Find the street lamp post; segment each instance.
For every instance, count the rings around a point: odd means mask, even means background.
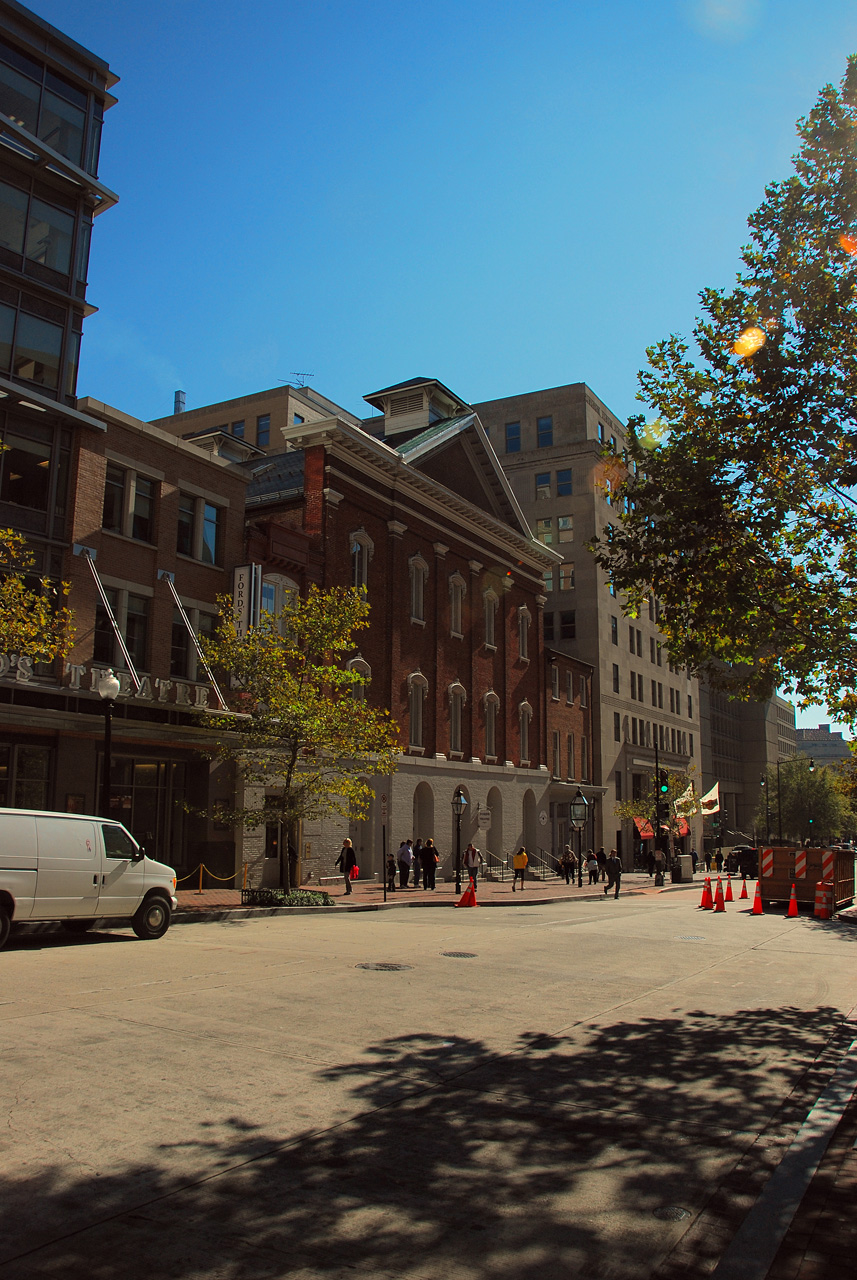
[[[760,784],[764,790],[766,807],[766,828],[765,841],[766,845],[770,843],[770,824],[769,801],[769,793],[766,776],[760,777]]]
[[[582,887],[582,832],[587,820],[589,803],[578,786],[576,794],[570,804],[569,811],[571,824],[578,833],[578,887]]]
[[[113,670],[108,668],[99,679],[97,686],[98,692],[103,701],[105,715],[101,801],[102,817],[110,817],[112,758],[112,713],[114,702],[120,690],[120,683]]]
[[[453,796],[452,805],[456,823],[456,840],[455,861],[456,883],[456,893],[461,893],[461,819],[468,802],[459,785]]]

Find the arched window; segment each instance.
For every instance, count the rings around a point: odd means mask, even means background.
[[[528,642],[529,630],[531,619],[530,612],[526,606],[519,606],[518,611],[518,623],[519,655],[521,659],[525,661],[529,659]]]
[[[520,760],[522,767],[530,764],[530,729],[533,713],[533,707],[526,701],[519,704]]]
[[[484,644],[489,647],[496,647],[495,630],[495,624],[497,608],[499,602],[497,594],[493,590],[489,589],[483,593],[485,631]]]
[[[368,565],[374,553],[374,543],[363,527],[349,534],[349,541],[351,564],[351,587],[367,589],[368,585]]]
[[[449,752],[460,754],[462,750],[462,735],[463,709],[466,702],[466,691],[463,685],[457,680],[448,686],[449,702]]]
[[[460,573],[456,572],[449,577],[450,607],[450,634],[457,637],[463,637],[463,602],[466,591],[466,582]]]
[[[351,687],[351,697],[356,702],[364,702],[366,695],[366,686],[371,678],[371,668],[368,664],[359,653],[346,662],[346,669],[356,672],[363,678],[360,682],[355,682]]]
[[[410,584],[410,612],[411,621],[421,623],[425,622],[425,607],[424,603],[425,585],[428,577],[429,567],[425,560],[418,554],[409,558]]]
[[[279,615],[286,606],[295,604],[299,596],[299,589],[296,583],[291,579],[282,575],[274,574],[266,574],[262,580],[261,599],[261,612],[273,615]],[[281,622],[281,631],[283,626]]]
[[[413,749],[422,749],[424,745],[424,707],[428,685],[426,678],[418,670],[408,675],[409,703],[409,746]]]
[[[497,737],[496,732],[497,714],[500,703],[499,697],[491,690],[484,695],[485,718],[485,755],[488,760],[496,759],[497,753]]]

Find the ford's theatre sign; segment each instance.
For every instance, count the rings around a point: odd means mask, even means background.
[[[209,708],[210,685],[173,678],[169,679],[147,675],[140,675],[141,687],[135,692],[133,681],[127,672],[117,671],[116,676],[120,683],[118,698],[138,703],[157,703],[203,710]],[[36,675],[34,660],[26,655],[0,653],[0,680],[26,685],[35,690],[42,689],[46,692],[56,692],[57,682]],[[61,687],[71,692],[92,692],[97,694],[98,684],[108,667],[90,663],[78,664],[65,661]]]

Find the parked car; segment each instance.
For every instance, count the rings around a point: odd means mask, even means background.
[[[0,808],[0,948],[6,943],[13,921],[59,920],[67,930],[83,933],[104,917],[127,919],[139,938],[157,939],[167,932],[176,903],[174,869],[150,858],[121,823],[94,816]]]

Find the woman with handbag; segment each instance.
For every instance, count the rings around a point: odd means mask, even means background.
[[[335,862],[335,866],[340,867],[344,876],[345,890],[349,896],[352,892],[352,870],[357,868],[357,862],[351,839],[345,838],[339,857]]]

